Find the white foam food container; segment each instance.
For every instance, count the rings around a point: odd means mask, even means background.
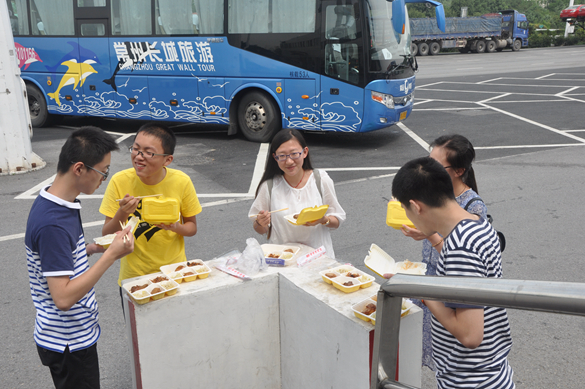
[[[270,266],[288,266],[295,263],[295,258],[297,254],[300,250],[300,247],[292,245],[284,245],[266,244],[261,245],[265,257],[266,263]]]
[[[354,292],[362,288],[370,287],[373,283],[374,277],[350,265],[342,265],[333,268],[324,270],[319,273],[325,283],[331,284],[336,288],[346,293]],[[353,285],[343,285],[349,282],[350,280]]]
[[[113,241],[116,235],[117,234],[109,234],[104,236],[96,238],[93,239],[95,243],[107,249]],[[132,216],[123,226],[125,228],[130,225],[131,227],[130,231],[133,232],[135,228],[139,221],[139,220],[136,216]]]
[[[145,276],[133,281],[124,284],[123,287],[131,299],[136,303],[141,305],[152,301],[162,299],[163,297],[175,294],[178,290],[179,284],[160,273],[156,273]],[[131,288],[140,285],[146,285],[146,287],[132,293]]]
[[[189,282],[194,280],[207,278],[211,272],[211,269],[207,266],[203,260],[199,259],[189,260],[190,261],[181,262],[163,266],[160,267],[161,272],[168,277],[179,283],[182,282]],[[178,270],[176,269],[182,266],[184,267]],[[178,273],[182,276],[180,277],[176,274]]]
[[[383,278],[383,275],[388,273],[393,274],[401,273],[403,274],[426,275],[427,265],[421,262],[412,262],[407,260],[403,262],[397,262],[388,254],[378,246],[376,244],[372,244],[368,254],[364,260],[364,264],[371,270]]]
[[[377,307],[376,294],[352,306],[352,310],[355,316],[362,320],[366,321],[366,322],[370,321],[375,326],[376,315],[376,311],[375,310],[371,313],[367,315],[364,312],[368,304],[373,304]],[[402,298],[402,302],[401,317],[406,316],[414,305],[411,300]]]

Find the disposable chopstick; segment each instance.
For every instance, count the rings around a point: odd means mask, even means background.
[[[127,236],[125,235],[124,234],[123,238],[124,244],[127,240]],[[120,220],[120,224],[122,228],[122,231],[125,227],[124,225]]]
[[[281,209],[268,212],[269,214],[272,213],[284,211],[290,209],[288,208],[285,208]],[[260,215],[258,214],[253,214],[255,215],[251,215],[248,217],[256,217]]]
[[[140,199],[150,197],[155,197],[162,196],[162,194],[155,194],[153,195],[137,196],[133,198],[135,198]],[[122,200],[124,199],[116,199],[117,203],[118,202]]]

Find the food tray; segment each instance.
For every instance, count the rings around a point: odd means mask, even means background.
[[[173,280],[178,283],[195,281],[197,279],[203,279],[208,277],[212,270],[207,266],[203,260],[199,259],[195,259],[189,261],[176,263],[159,267],[161,272]]]
[[[364,321],[369,322],[375,325],[376,315],[375,309],[372,313],[368,314],[364,311],[369,304],[373,304],[377,309],[377,297],[378,296],[374,295],[352,306],[352,310],[355,316]],[[401,317],[406,316],[414,305],[411,300],[407,299],[402,299]]]
[[[411,262],[407,260],[403,262],[397,262],[388,254],[378,246],[376,244],[372,244],[368,254],[364,259],[364,263],[369,269],[373,271],[381,277],[386,273],[395,274],[400,273],[404,274],[425,275],[427,268],[427,264],[420,262]]]
[[[404,209],[399,201],[389,201],[388,205],[387,210],[386,224],[391,227],[395,229],[401,229],[402,225],[406,225],[412,228],[415,228],[414,224],[407,217]]]
[[[312,222],[321,219],[326,213],[330,205],[323,205],[319,206],[304,208],[299,214],[297,219],[294,218],[294,214],[287,215],[283,217],[292,224],[295,225],[303,225],[309,222]]]
[[[179,220],[180,216],[180,212],[179,201],[174,198],[162,198],[162,199],[151,197],[141,199],[142,203],[142,219],[152,224],[171,224]]]
[[[113,234],[109,234],[101,237],[95,238],[93,239],[95,243],[101,246],[106,249],[110,246],[114,239],[116,235],[115,233]],[[123,223],[123,228],[126,228],[129,224],[131,227],[131,232],[133,232],[135,228],[139,221],[139,219],[135,216],[131,216],[129,220],[124,224]]]
[[[346,293],[351,293],[363,288],[371,287],[375,278],[363,272],[350,265],[342,265],[330,269],[324,270],[319,273],[322,277],[323,281]],[[345,285],[343,284],[351,281],[353,285]],[[353,275],[357,275],[357,277],[348,276],[348,273],[352,273]],[[331,274],[336,274],[336,276],[332,278]]]
[[[137,280],[123,284],[123,287],[126,292],[134,302],[141,305],[146,303],[164,298],[164,297],[176,294],[178,291],[179,284],[173,280],[161,273],[146,275]],[[138,285],[146,285],[146,287],[132,293],[131,288]]]
[[[265,258],[266,262],[269,266],[288,266],[294,263],[295,255],[300,251],[300,247],[289,245],[285,245],[263,244],[261,246],[264,253]],[[292,250],[292,253],[286,251],[288,250]],[[272,257],[268,256],[272,254]]]

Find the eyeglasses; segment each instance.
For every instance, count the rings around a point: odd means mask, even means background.
[[[85,167],[94,171],[98,173],[103,176],[102,180],[104,181],[107,180],[110,171],[110,167],[108,166],[106,171],[105,173],[99,170],[95,169],[95,168],[84,163],[84,165]],[[75,164],[75,162],[70,162],[73,164]]]
[[[141,155],[144,158],[153,158],[156,156],[168,156],[172,154],[159,154],[151,152],[146,151],[142,151],[134,146],[130,146],[129,149],[130,153],[135,156]]]
[[[291,158],[293,160],[299,159],[302,155],[304,153],[300,152],[295,152],[288,154],[284,154],[274,155],[275,160],[278,162],[282,161],[282,162],[286,161],[287,158]]]

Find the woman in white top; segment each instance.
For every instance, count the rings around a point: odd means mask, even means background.
[[[249,212],[249,216],[258,214],[253,223],[254,230],[260,234],[268,234],[269,242],[274,244],[299,243],[315,248],[324,246],[329,257],[335,258],[330,233],[330,229],[336,229],[346,218],[345,212],[340,205],[337,199],[333,182],[325,171],[319,170],[316,178],[310,161],[309,152],[306,142],[300,132],[294,129],[285,129],[278,132],[271,143],[270,154],[267,159],[265,170],[256,192],[256,198]],[[303,208],[325,205],[329,205],[326,215],[320,219],[302,226],[293,225],[284,218],[285,215],[300,213]],[[288,207],[287,211],[270,214],[269,211]]]

